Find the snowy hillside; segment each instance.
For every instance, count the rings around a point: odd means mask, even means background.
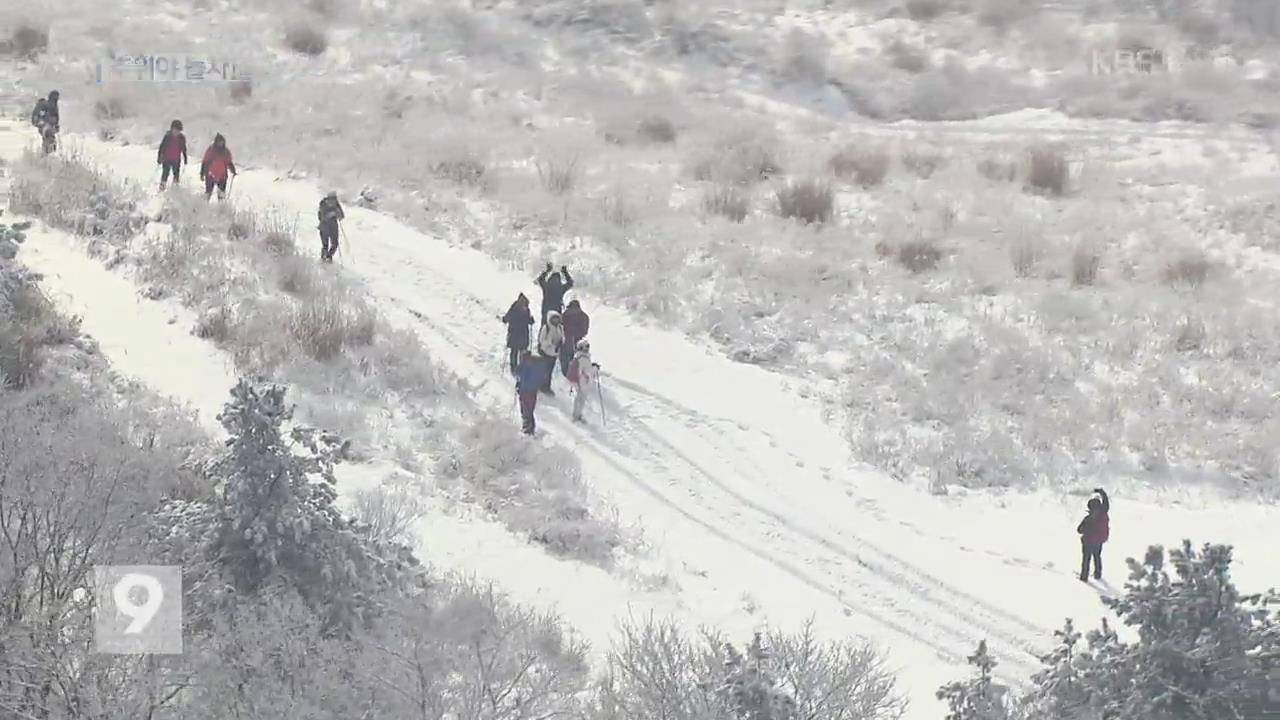
[[[965,659],[985,640],[1000,683],[1025,688],[1065,617],[1091,627],[1105,612],[1095,585],[1078,583],[1078,523],[1090,488],[1105,485],[1116,499],[1105,562],[1110,594],[1124,584],[1123,560],[1185,539],[1234,545],[1233,577],[1243,589],[1264,590],[1280,576],[1278,513],[1277,307],[1265,290],[1276,283],[1276,154],[1265,130],[1164,112],[1203,87],[1266,104],[1272,58],[1219,15],[1223,45],[1255,58],[1227,86],[1193,78],[1131,79],[1129,92],[1091,78],[1090,111],[1048,100],[1082,79],[1053,75],[1080,47],[1058,47],[1052,68],[1026,43],[1066,17],[1085,35],[1134,25],[1135,12],[1087,14],[1067,4],[1014,12],[1015,4],[886,3],[689,10],[621,1],[480,6],[323,4],[298,14],[263,5],[125,3],[120,22],[72,2],[30,22],[51,27],[47,52],[6,65],[17,110],[52,82],[62,89],[63,145],[53,160],[34,157],[31,127],[16,118],[0,127],[10,215],[37,223],[18,255],[64,313],[76,315],[111,367],[194,412],[211,438],[236,378],[261,375],[286,384],[303,420],[350,438],[336,486],[348,511],[396,515],[394,534],[433,567],[490,580],[521,604],[560,612],[600,666],[619,641],[619,622],[650,616],[745,638],[754,630],[800,631],[811,619],[820,638],[871,640],[911,704],[906,718],[941,717],[934,690],[964,673]],[[539,402],[540,438],[519,438],[498,315],[547,260],[573,269],[604,375],[586,427],[569,422],[567,393]],[[80,84],[86,58],[145,39],[145,50],[219,51],[255,68],[253,82],[228,85]],[[172,118],[182,117],[195,158],[215,131],[226,135],[240,166],[228,204],[204,205],[191,180],[159,196],[154,143]],[[315,266],[311,214],[327,189],[337,188],[347,211],[338,265]],[[1145,27],[1189,34],[1191,20],[1151,17]],[[1143,98],[1142,113],[1102,100]],[[309,31],[315,52],[294,52]]]

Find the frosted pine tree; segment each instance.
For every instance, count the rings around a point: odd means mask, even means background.
[[[938,699],[946,701],[949,710],[946,720],[1006,720],[1011,716],[1003,698],[1003,693],[993,681],[993,671],[998,663],[988,652],[985,639],[979,643],[975,653],[967,658],[968,663],[976,668],[976,676],[966,680],[949,683],[937,691]]]
[[[1089,661],[1089,657],[1081,646],[1082,635],[1075,629],[1073,620],[1067,618],[1062,629],[1054,632],[1059,644],[1050,652],[1041,658],[1046,668],[1032,678],[1035,686],[1024,701],[1034,717],[1073,720],[1096,717],[1097,713],[1092,708],[1091,695],[1081,676],[1081,670]]]
[[[730,716],[738,720],[791,720],[796,717],[796,706],[793,698],[778,686],[778,681],[772,670],[772,655],[765,646],[761,634],[757,632],[744,653],[727,643],[725,648],[724,676],[717,690],[717,694],[729,709]]]
[[[242,379],[231,392],[232,398],[218,418],[229,434],[226,454],[212,465],[212,474],[221,486],[221,509],[215,551],[240,592],[255,592],[269,581],[283,575],[325,618],[330,627],[346,627],[371,617],[381,590],[406,578],[403,572],[414,569],[416,562],[405,548],[380,547],[358,532],[337,510],[334,465],[343,445],[338,437],[306,428],[294,428],[288,441],[283,434],[283,425],[292,419],[292,408],[286,405],[284,388],[272,385],[257,387]]]

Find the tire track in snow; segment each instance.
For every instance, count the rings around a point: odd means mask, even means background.
[[[950,662],[961,663],[980,639],[987,639],[1004,664],[1030,673],[1040,668],[1032,642],[1044,632],[1034,625],[959,590],[868,542],[865,549],[872,559],[816,533],[738,493],[714,474],[634,416],[615,411],[607,432],[585,432],[564,420],[565,406],[557,400],[560,417],[542,419],[540,425],[585,441],[573,444],[577,452],[589,452],[650,497],[701,528],[786,572],[804,585],[841,603],[845,608],[931,649]],[[412,267],[418,278],[416,283],[453,300],[428,312],[416,309],[414,300],[386,297],[389,302],[407,311],[430,332],[422,338],[430,345],[432,334],[463,354],[488,379],[505,371],[496,365],[493,349],[454,329],[475,323],[465,305],[487,306],[446,274],[406,256],[394,265],[400,268]],[[619,463],[617,457],[641,460],[681,491],[681,498],[674,497]],[[757,541],[744,540],[743,529],[757,528]],[[718,456],[731,456],[716,443],[706,443]],[[825,579],[816,578],[805,566],[823,568]],[[505,393],[494,393],[495,404],[506,404]],[[679,500],[692,500],[700,512],[693,512]],[[738,511],[736,517],[726,518],[720,508]],[[698,490],[710,488],[719,497],[704,495]],[[621,433],[626,437],[623,443],[611,438]],[[1010,676],[1003,679],[1016,684],[1020,679]],[[855,588],[848,594],[841,587]]]

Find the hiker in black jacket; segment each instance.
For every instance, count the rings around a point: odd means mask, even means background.
[[[521,293],[505,314],[498,319],[507,325],[507,334],[506,345],[509,350],[509,363],[512,374],[516,373],[522,353],[530,348],[531,330],[534,321],[527,296]]]
[[[543,295],[541,313],[541,322],[545,324],[549,312],[554,311],[558,313],[564,312],[564,295],[574,287],[574,281],[568,271],[566,266],[561,266],[559,273],[553,272],[553,264],[548,262],[544,270],[536,280],[536,284],[541,288]]]
[[[319,223],[318,227],[322,244],[321,260],[331,263],[337,250],[340,231],[340,222],[345,216],[343,209],[339,201],[336,191],[331,191],[319,202],[318,215]]]

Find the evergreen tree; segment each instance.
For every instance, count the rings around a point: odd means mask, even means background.
[[[947,702],[949,710],[946,720],[1007,720],[1011,714],[1004,701],[1003,694],[993,682],[991,673],[998,663],[988,652],[985,639],[979,643],[975,653],[967,658],[968,663],[976,668],[976,676],[966,680],[949,683],[937,691],[937,698]]]
[[[417,562],[406,548],[379,546],[343,517],[336,506],[334,466],[343,447],[338,437],[308,428],[294,427],[287,440],[282,426],[292,419],[292,408],[286,405],[284,388],[272,385],[257,387],[241,379],[219,418],[229,434],[226,452],[207,469],[220,488],[220,506],[217,510],[211,548],[238,592],[252,593],[280,577],[286,578],[323,618],[328,629],[342,629],[370,619],[389,589],[411,578]]]
[[[796,706],[793,698],[779,687],[778,680],[771,667],[773,659],[772,655],[765,646],[760,633],[756,633],[745,654],[729,644],[725,644],[724,676],[717,690],[717,694],[729,709],[730,716],[737,720],[791,720],[796,717]]]
[[[1255,702],[1269,670],[1280,661],[1280,633],[1274,608],[1275,594],[1242,596],[1230,580],[1231,547],[1223,545],[1206,545],[1197,553],[1189,541],[1167,555],[1161,547],[1151,547],[1141,563],[1129,559],[1130,576],[1124,597],[1105,601],[1126,625],[1137,629],[1137,643],[1122,643],[1105,620],[1100,630],[1089,633],[1087,649],[1075,652],[1075,644],[1062,635],[1064,646],[1045,658],[1047,669],[1036,677],[1038,686],[1031,696],[1045,720],[1073,720],[1078,717],[1132,720],[1201,720],[1237,718]]]

